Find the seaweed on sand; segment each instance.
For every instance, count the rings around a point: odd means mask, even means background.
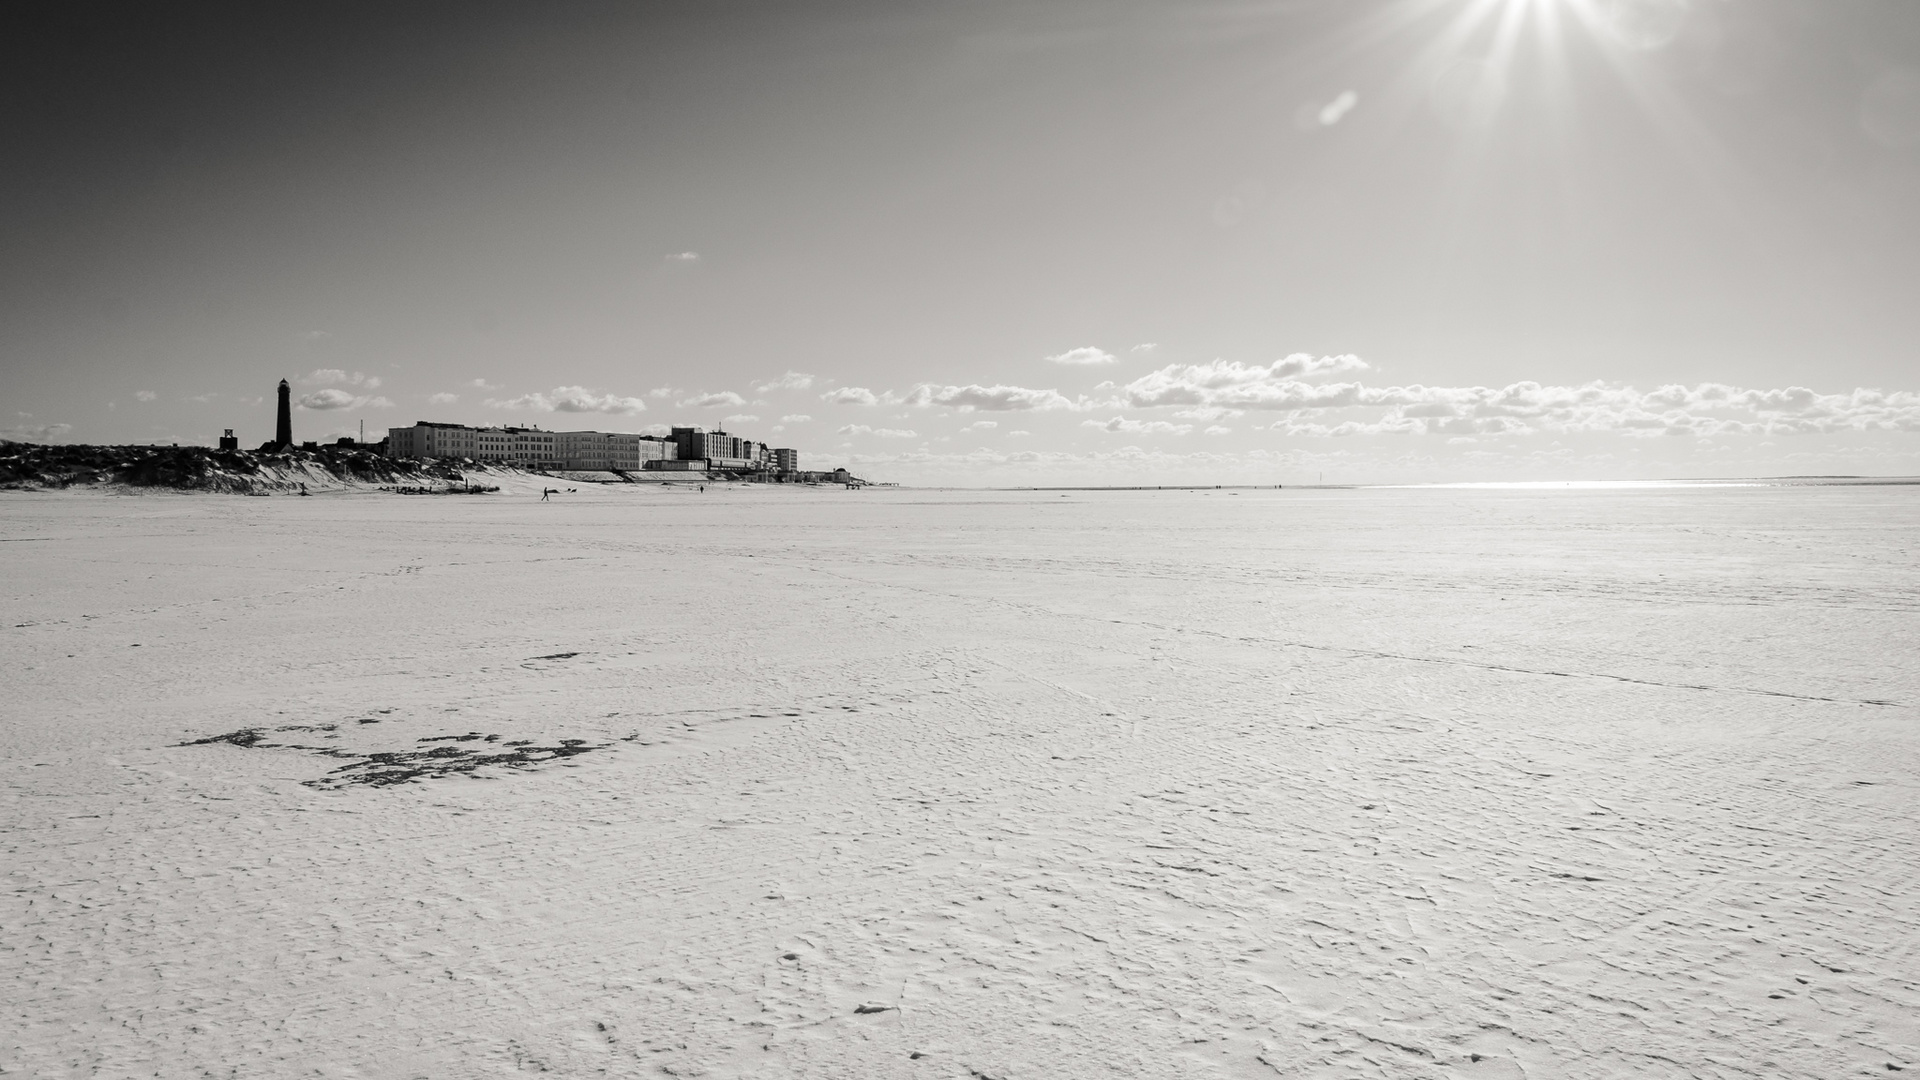
[[[459,775],[480,778],[482,769],[528,770],[603,748],[610,744],[593,744],[578,738],[561,739],[554,745],[535,745],[531,740],[502,740],[501,735],[473,732],[463,735],[429,736],[416,740],[422,749],[361,753],[341,749],[265,741],[267,733],[263,728],[244,728],[235,731],[182,742],[179,747],[224,744],[245,748],[301,750],[348,761],[325,776],[303,782],[306,786],[330,790],[357,784],[382,787]],[[331,731],[338,725],[289,725],[276,731]]]
[[[388,786],[457,775],[473,776],[482,768],[527,769],[604,748],[581,739],[561,739],[557,745],[543,746],[527,744],[496,750],[455,745],[442,745],[423,750],[373,753],[335,769],[327,776],[304,782],[307,787],[334,789],[353,784]]]

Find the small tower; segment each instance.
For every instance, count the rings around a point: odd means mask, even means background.
[[[224,429],[224,433],[218,441],[218,446],[220,450],[238,450],[238,440],[234,435],[233,429]]]
[[[293,442],[292,437],[290,411],[290,385],[283,378],[278,385],[278,409],[275,440],[275,449],[284,450],[290,448]]]

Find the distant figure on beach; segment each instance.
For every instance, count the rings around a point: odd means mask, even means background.
[[[543,488],[542,498],[541,501],[550,501],[550,494],[558,493],[556,489],[549,489]]]

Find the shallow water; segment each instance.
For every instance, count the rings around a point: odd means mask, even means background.
[[[0,499],[6,697],[0,703],[1,1067],[20,1075],[289,1073],[393,1078],[507,1073],[882,1076],[1830,1076],[1920,1067],[1917,708],[1920,703],[1920,488],[1744,487],[1703,489],[1056,492],[585,489],[542,505],[536,491],[454,500],[340,494],[304,499],[10,493]],[[379,784],[332,779],[439,762]]]

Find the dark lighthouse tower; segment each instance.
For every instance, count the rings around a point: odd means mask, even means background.
[[[290,386],[284,378],[278,385],[278,409],[275,440],[275,449],[284,450],[292,447],[292,438],[290,412]]]

